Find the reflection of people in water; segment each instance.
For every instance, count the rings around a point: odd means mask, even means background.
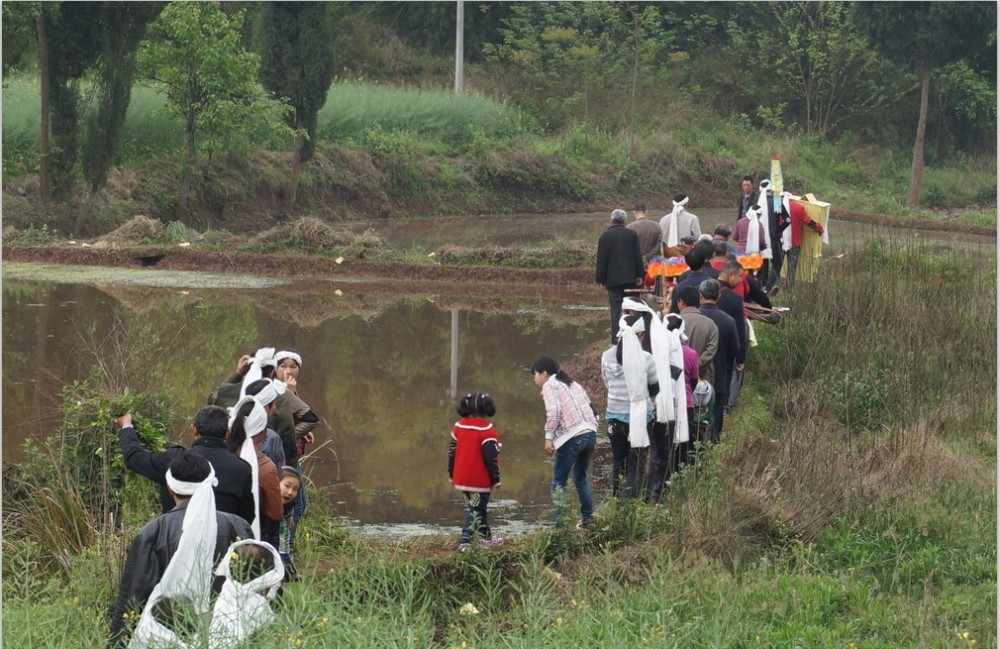
[[[489,394],[469,393],[460,400],[457,410],[461,418],[453,427],[449,449],[448,468],[449,478],[455,488],[462,492],[467,504],[467,516],[460,540],[460,549],[467,549],[474,538],[480,539],[479,544],[487,546],[496,544],[500,539],[493,539],[488,520],[487,507],[493,489],[500,487],[500,474],[498,460],[500,445],[495,427],[487,419],[496,414],[495,404]]]

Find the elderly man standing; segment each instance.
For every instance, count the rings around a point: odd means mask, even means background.
[[[608,292],[610,308],[612,345],[617,343],[621,307],[626,289],[640,286],[645,273],[645,269],[641,255],[638,234],[624,226],[626,218],[626,211],[617,208],[611,214],[611,226],[599,237],[595,282],[603,286]]]

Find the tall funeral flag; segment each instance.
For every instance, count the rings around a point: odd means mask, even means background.
[[[779,214],[781,210],[781,194],[783,190],[783,179],[780,160],[774,155],[771,161],[771,176],[770,174],[771,186],[774,192],[773,201],[773,208],[775,213]]]

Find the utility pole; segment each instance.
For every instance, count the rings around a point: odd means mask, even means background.
[[[463,0],[457,0],[456,37],[455,64],[455,84],[454,89],[456,94],[462,93],[464,88],[464,4]]]

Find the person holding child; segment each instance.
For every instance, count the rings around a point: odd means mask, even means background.
[[[496,414],[495,404],[488,393],[469,393],[460,400],[457,409],[461,419],[453,425],[449,447],[448,466],[449,481],[464,495],[467,507],[466,523],[462,530],[459,547],[463,550],[467,549],[474,538],[479,538],[478,545],[487,546],[495,545],[500,540],[493,538],[488,520],[487,508],[492,491],[500,486],[499,454],[501,446],[494,425],[486,420]]]

